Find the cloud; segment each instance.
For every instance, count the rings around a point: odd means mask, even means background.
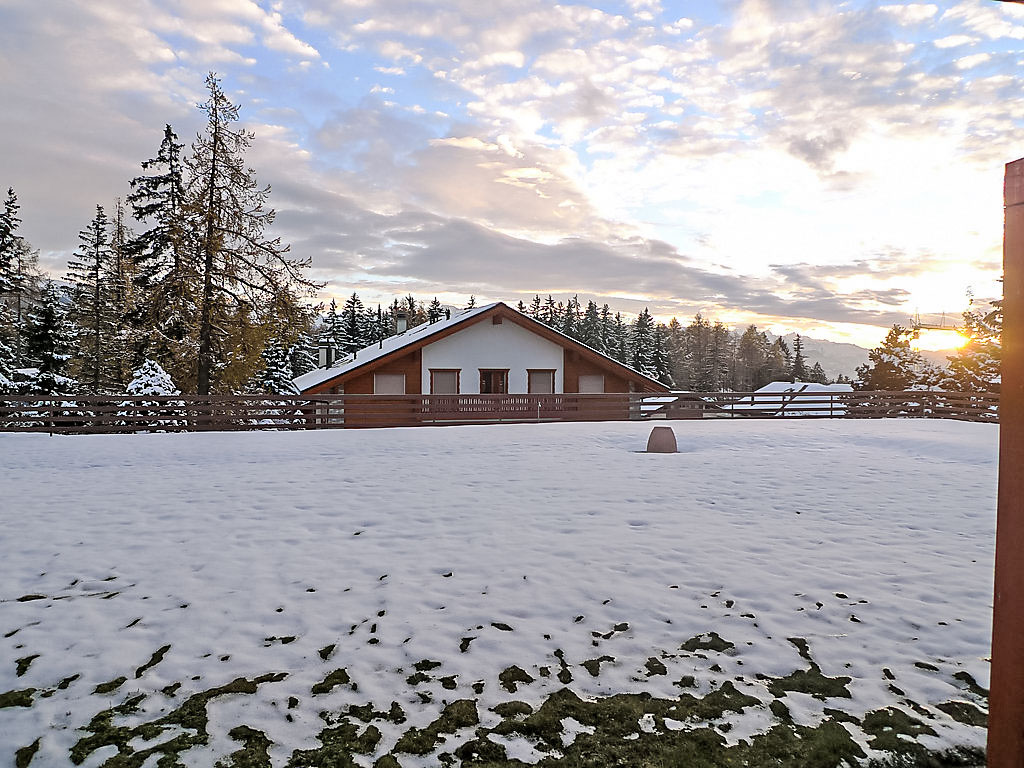
[[[885,5],[880,6],[880,10],[892,15],[898,20],[900,24],[907,25],[917,24],[928,20],[935,16],[939,7],[933,4],[915,3],[905,3],[907,4]]]

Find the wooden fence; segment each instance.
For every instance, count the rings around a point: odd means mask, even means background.
[[[496,395],[358,395],[264,396],[246,395],[182,396],[87,396],[52,398],[0,396],[0,432],[95,433],[125,433],[155,431],[293,430],[494,423],[644,420],[700,418],[865,418],[925,417],[997,422],[999,397],[995,394],[926,391],[888,392],[859,392],[610,394]]]

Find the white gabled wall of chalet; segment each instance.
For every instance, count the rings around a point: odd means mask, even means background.
[[[527,369],[555,369],[554,384],[555,392],[563,393],[563,350],[561,346],[539,336],[506,319],[496,326],[489,317],[422,348],[422,393],[430,393],[430,369],[461,369],[460,392],[468,394],[479,393],[479,369],[509,369],[508,388],[511,394],[526,394],[528,389]]]

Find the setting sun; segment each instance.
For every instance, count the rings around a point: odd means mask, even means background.
[[[911,343],[914,349],[931,351],[938,350],[957,349],[965,345],[969,339],[958,332],[953,330],[926,330],[919,331],[919,336]]]

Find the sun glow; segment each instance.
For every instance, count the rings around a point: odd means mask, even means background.
[[[915,349],[932,351],[937,350],[957,349],[965,345],[970,340],[955,330],[921,330],[917,338],[913,342],[911,346]]]

